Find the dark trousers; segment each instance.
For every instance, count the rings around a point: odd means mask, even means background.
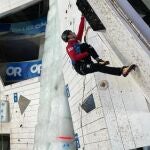
[[[111,67],[102,65],[98,63],[93,63],[92,61],[90,62],[80,62],[75,64],[74,67],[76,71],[77,72],[81,75],[85,75],[90,73],[99,72],[100,72],[112,75],[121,76],[122,72],[122,68],[118,67]]]
[[[100,72],[113,75],[120,76],[122,73],[122,68],[116,67],[112,67],[101,65],[102,64],[92,62],[91,57],[91,55],[94,59],[98,57],[99,57],[97,53],[94,48],[86,43],[82,43],[80,46],[81,53],[82,52],[83,52],[87,51],[89,54],[89,56],[88,57],[84,59],[79,62],[76,62],[75,66],[74,64],[74,67],[76,71],[77,72],[82,75],[84,75],[95,72]]]

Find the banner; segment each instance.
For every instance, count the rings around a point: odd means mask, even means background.
[[[29,79],[35,77],[40,76],[41,72],[42,61],[41,60],[37,60],[35,61],[22,62],[12,63],[8,63],[6,66],[6,72],[5,81],[8,82],[19,81]]]
[[[10,24],[0,23],[0,32],[10,32],[18,34],[33,35],[38,34],[44,32],[45,32],[47,21],[46,17],[42,18],[36,20],[30,21],[25,22],[15,23]]]

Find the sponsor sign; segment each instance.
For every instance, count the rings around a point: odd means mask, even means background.
[[[31,21],[23,22],[8,24],[4,23],[0,23],[0,32],[10,32],[18,34],[33,35],[38,34],[44,32],[45,32],[45,27],[46,29],[47,20],[45,16],[44,18],[42,18],[35,20]]]
[[[6,82],[10,81],[14,82],[12,81],[19,81],[24,80],[35,77],[40,76],[41,72],[42,61],[41,60],[38,60],[34,61],[22,62],[12,63],[8,63],[6,66],[6,74],[5,78]]]

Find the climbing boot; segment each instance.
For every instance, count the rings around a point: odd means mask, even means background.
[[[126,66],[122,67],[122,74],[124,77],[128,76],[128,75],[133,69],[135,72],[135,68],[138,67],[134,64],[133,64],[129,66]]]

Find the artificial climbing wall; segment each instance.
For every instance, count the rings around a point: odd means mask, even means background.
[[[6,123],[2,123],[0,130],[0,133],[6,134],[10,134],[10,149],[13,150],[33,150],[34,138],[35,130],[35,126],[37,123],[37,116],[39,103],[40,87],[40,83],[39,78],[35,78],[31,79],[24,81],[3,87],[3,89],[1,91],[1,99],[9,101],[10,107],[10,122]],[[20,95],[21,95],[25,97],[30,100],[31,100],[28,106],[22,115],[21,114],[18,103]],[[17,95],[15,94],[16,92],[17,94]]]
[[[79,134],[79,138],[81,146],[82,147],[78,149],[93,150],[127,150],[150,145],[150,134],[149,127],[150,123],[149,119],[150,117],[149,103],[147,100],[143,91],[137,83],[134,79],[136,73],[135,71],[134,76],[129,75],[127,78],[121,77],[117,77],[100,73],[91,74],[86,76],[81,76],[76,73],[72,68],[70,60],[65,52],[65,43],[62,43],[62,50],[64,50],[64,59],[63,68],[65,83],[68,84],[70,93],[69,102],[72,116],[73,124],[75,132]],[[122,23],[117,24],[118,27],[115,27],[113,20],[114,18],[119,21],[121,18],[113,13],[109,14],[110,10],[114,10],[106,3],[108,2],[104,0],[100,2],[96,1],[93,3],[91,2],[96,9],[96,11],[101,18],[104,22],[109,21],[110,24],[106,24],[106,31],[100,32],[93,32],[92,30],[88,31],[87,40],[96,50],[102,59],[110,60],[110,66],[118,66],[127,65],[134,61],[132,58],[133,56],[137,56],[139,51],[136,53],[134,50],[134,55],[127,50],[137,46],[137,44],[134,43],[136,38],[135,36],[134,42],[129,40],[129,34],[124,34],[121,37],[120,34],[132,29],[126,26]],[[70,29],[77,32],[78,26],[80,19],[81,15],[76,6],[74,1],[68,0],[60,3],[62,9],[61,24],[61,31],[64,31],[66,29]],[[88,97],[92,93],[95,101],[96,108],[88,113],[81,109],[81,105],[84,99]],[[144,50],[142,57],[146,56],[144,62],[140,62],[140,66],[145,64],[147,59],[147,55]],[[122,51],[127,53],[127,55],[118,52],[118,50],[127,49]],[[141,54],[143,44],[137,43],[141,50]],[[107,16],[104,14],[106,13],[99,11],[103,9],[107,11]],[[135,35],[132,30],[130,34],[133,38]],[[138,81],[144,81],[144,77],[143,79],[140,75],[140,80],[135,80]],[[119,37],[125,39],[120,42]],[[118,49],[114,49],[118,43]],[[96,5],[102,3],[104,5]],[[112,30],[109,28],[114,27]],[[107,32],[107,26],[109,29]],[[119,28],[120,32],[117,32]],[[108,36],[112,34],[114,36]],[[137,63],[138,59],[135,59]],[[131,60],[126,59],[127,57]],[[145,47],[143,48],[147,51]]]
[[[120,10],[119,6],[118,5],[116,9],[115,6],[115,1],[109,0],[100,0],[102,1],[96,0],[88,0],[91,5],[96,13],[103,23],[106,28],[106,32],[104,33],[103,34],[113,49],[113,50],[123,64],[123,65],[127,65],[133,63],[137,64],[138,66],[138,70],[137,68],[136,74],[132,74],[137,83],[140,87],[150,103],[150,84],[148,84],[150,81],[150,77],[149,79],[150,73],[150,60],[149,62],[150,56],[150,50],[149,52],[150,47],[146,47],[150,44],[144,44],[140,38],[138,38],[142,36],[137,29],[136,33],[134,28],[133,30],[131,24],[132,20],[128,20],[130,19],[128,17],[125,21],[125,12],[122,12],[124,15],[120,15],[117,10]],[[127,7],[125,11],[129,11]],[[150,40],[146,42],[150,43]],[[150,32],[150,28],[148,31]]]

